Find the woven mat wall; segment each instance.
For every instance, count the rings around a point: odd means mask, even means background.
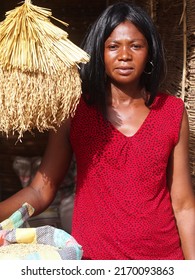
[[[190,126],[190,165],[193,185],[195,190],[195,1],[191,0],[181,1],[183,0],[167,1],[158,0],[160,1],[156,1],[156,16],[157,24],[165,46],[166,54],[168,65],[168,72],[167,77],[162,86],[163,89],[182,98],[185,103],[189,118]]]
[[[193,0],[188,0],[187,5],[187,61],[186,82],[186,90],[185,101],[187,108],[189,116],[190,126],[190,131],[191,135],[190,140],[190,146],[191,168],[192,172],[194,187],[195,185],[195,1]]]

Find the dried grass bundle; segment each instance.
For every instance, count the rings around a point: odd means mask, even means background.
[[[0,23],[0,112],[1,116],[0,121],[0,131],[5,132],[6,134],[18,132],[20,139],[25,131],[31,131],[35,128],[42,132],[44,130],[53,129],[61,124],[64,119],[73,116],[81,94],[81,83],[78,71],[78,63],[85,63],[89,61],[89,56],[82,50],[74,44],[68,39],[68,35],[65,31],[51,23],[50,18],[52,18],[51,10],[33,5],[30,0],[25,0],[22,5],[6,13],[6,17],[4,21]]]

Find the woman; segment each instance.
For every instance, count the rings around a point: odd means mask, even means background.
[[[83,259],[195,259],[195,205],[188,164],[188,118],[182,100],[164,93],[157,92],[165,72],[164,54],[161,42],[157,32],[151,20],[145,12],[138,7],[125,3],[119,3],[108,7],[93,25],[85,38],[82,46],[91,56],[90,63],[81,66],[81,76],[83,83],[83,94],[73,119],[66,120],[55,132],[51,132],[46,152],[39,170],[30,185],[12,197],[0,204],[1,219],[5,218],[27,201],[35,208],[37,214],[47,208],[54,198],[59,185],[69,166],[73,152],[77,162],[77,182],[74,209],[72,235],[83,247],[84,252]]]

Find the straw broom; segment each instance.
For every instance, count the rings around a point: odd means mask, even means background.
[[[51,10],[33,5],[30,0],[25,0],[22,5],[6,13],[6,17],[4,21],[0,22],[0,117],[0,131],[7,135],[18,133],[18,137],[21,138],[24,132],[36,129],[41,132],[50,129],[54,129],[62,123],[68,117],[73,116],[81,95],[81,83],[78,71],[79,63],[88,63],[89,57],[87,54],[68,39],[68,35],[65,31],[51,23],[50,18],[58,20],[52,16]],[[67,23],[59,21],[65,25]]]

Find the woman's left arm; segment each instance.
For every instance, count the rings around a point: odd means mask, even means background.
[[[175,216],[180,237],[181,241],[182,248],[185,260],[195,260],[195,197],[192,186],[191,177],[189,169],[189,126],[187,113],[185,108],[184,112],[180,132],[179,141],[175,147],[170,159],[170,164],[168,170],[168,180],[170,188],[171,197],[173,209]]]

